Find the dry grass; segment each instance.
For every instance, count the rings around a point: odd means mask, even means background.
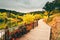
[[[60,36],[59,36],[60,34],[60,14],[59,13],[51,16],[50,17],[48,21],[50,21],[47,23],[51,26],[52,30],[51,40],[58,40],[58,37],[59,39],[60,40]]]

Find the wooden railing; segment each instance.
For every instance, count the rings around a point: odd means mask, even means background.
[[[17,27],[8,28],[10,27],[6,26],[6,28],[4,29],[4,33],[3,36],[1,31],[1,39],[0,40],[16,40],[22,36],[27,33],[32,29],[37,26],[38,26],[38,21],[35,21],[35,22],[28,24],[21,25]]]

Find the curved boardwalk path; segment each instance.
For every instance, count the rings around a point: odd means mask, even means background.
[[[44,21],[43,23],[43,19],[42,19],[38,21],[38,27],[37,27],[33,29],[28,33],[21,37],[19,40],[49,40],[50,38],[50,29],[51,29]]]

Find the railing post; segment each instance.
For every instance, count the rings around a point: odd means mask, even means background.
[[[50,40],[52,39],[52,29],[51,27],[50,34]]]
[[[5,31],[5,40],[9,40],[9,30],[8,26],[6,26]]]

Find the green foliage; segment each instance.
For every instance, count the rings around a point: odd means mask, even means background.
[[[0,19],[0,23],[4,22],[4,20],[2,19]]]
[[[55,3],[55,7],[60,10],[60,0],[56,0],[54,1]]]
[[[45,10],[50,12],[55,9],[55,5],[54,2],[47,2],[45,6],[42,8],[45,9]]]
[[[47,2],[43,8],[44,9],[47,11],[51,12],[52,10],[56,9],[60,9],[60,0],[55,0],[52,2]]]
[[[12,27],[13,27],[17,26],[21,24],[22,25],[24,23],[23,18],[24,15],[28,14],[30,14],[30,16],[26,15],[28,16],[26,18],[30,21],[34,21],[35,20],[34,15],[36,14],[40,14],[40,18],[43,18],[43,15],[44,11],[36,11],[27,13],[23,13],[14,11],[2,9],[0,9],[0,21],[1,25],[0,23],[0,29],[3,29],[7,26],[11,28]],[[38,16],[38,18],[39,18],[39,17]],[[32,19],[31,20],[31,18],[32,18]],[[23,21],[23,22],[22,23],[22,21]],[[27,22],[28,22],[28,21],[27,20]]]
[[[56,9],[59,9],[60,11],[60,0],[55,0],[51,2],[47,2],[43,8],[44,9],[49,12],[48,14],[48,18],[51,14],[49,13]]]

